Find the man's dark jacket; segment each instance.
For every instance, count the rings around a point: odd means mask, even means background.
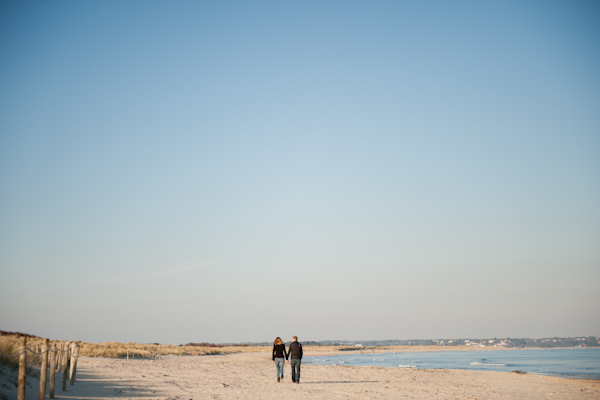
[[[288,354],[290,359],[302,359],[303,354],[302,345],[296,341],[293,341],[290,345]]]

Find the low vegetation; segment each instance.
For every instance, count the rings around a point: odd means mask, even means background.
[[[16,371],[19,369],[19,343],[18,338],[11,336],[6,336],[2,335],[0,338],[0,366]],[[26,375],[40,377],[37,368],[41,363],[41,356],[30,352],[28,352],[26,358]]]
[[[90,343],[78,341],[81,356],[96,357],[122,358],[127,356],[134,357],[151,358],[158,354],[163,355],[206,355],[225,354],[245,352],[258,352],[269,351],[270,348],[263,346],[233,345],[217,345],[210,343],[190,343],[186,345],[175,345],[154,343],[150,344],[142,344],[129,342],[125,343],[116,342]],[[39,353],[44,339],[33,335],[16,332],[0,331],[0,351],[9,354],[18,354],[19,338],[23,336],[27,337],[27,347]],[[18,358],[0,357],[0,362],[18,367]],[[28,352],[27,357],[29,363],[40,365],[40,356]],[[59,346],[64,345],[67,341],[50,340],[49,345],[55,344]]]

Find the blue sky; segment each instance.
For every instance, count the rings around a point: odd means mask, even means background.
[[[140,2],[5,2],[0,5],[0,328],[60,339],[175,343],[264,341],[296,335],[305,340],[494,337],[600,336],[600,42],[600,6],[593,1],[321,2]]]

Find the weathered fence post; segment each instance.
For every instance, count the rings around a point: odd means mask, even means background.
[[[71,355],[70,376],[70,384],[73,385],[76,380],[76,371],[77,361],[79,354],[79,344],[76,342],[72,342],[71,345]]]
[[[44,339],[41,351],[42,355],[42,361],[40,375],[40,384],[39,399],[44,400],[45,396],[47,376],[48,356],[48,339]]]
[[[62,371],[63,353],[63,344],[61,343],[60,342],[59,347],[57,370],[60,371],[58,372]]]
[[[62,390],[63,392],[67,390],[67,384],[68,366],[70,349],[68,345],[66,345],[65,348],[63,371],[63,375]]]
[[[18,388],[18,400],[25,400],[26,375],[26,337],[22,336],[20,339],[19,350],[18,350],[20,354],[19,361]]]
[[[54,399],[55,383],[55,374],[56,358],[56,354],[57,348],[55,342],[52,346],[51,355],[51,359],[50,364],[52,367],[50,370],[50,385],[49,383],[50,397],[52,399]]]

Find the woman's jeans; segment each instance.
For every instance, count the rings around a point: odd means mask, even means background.
[[[283,376],[285,360],[284,358],[275,358],[274,361],[276,366],[277,372],[277,378],[279,378]]]

